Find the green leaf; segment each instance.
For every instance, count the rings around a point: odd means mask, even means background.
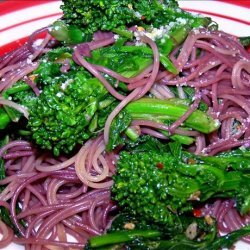
[[[86,59],[90,62],[94,64],[103,66],[112,70],[120,74],[125,77],[130,78],[135,76],[139,74],[144,70],[151,65],[153,61],[152,56],[152,52],[150,56],[150,54],[143,54],[141,49],[135,46],[119,46],[117,44],[104,48],[99,49],[92,52],[92,57]]]
[[[3,108],[0,108],[0,129],[5,129],[7,126],[11,121],[10,117],[9,116]]]

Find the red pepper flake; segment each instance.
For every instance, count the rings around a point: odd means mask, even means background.
[[[142,15],[141,18],[141,20],[145,20],[146,18],[146,17]]]
[[[201,209],[193,209],[193,213],[194,217],[201,217],[202,213]]]
[[[159,169],[163,169],[164,168],[164,164],[159,162],[159,163],[156,164],[156,167]]]

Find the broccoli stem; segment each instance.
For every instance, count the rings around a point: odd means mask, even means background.
[[[0,107],[0,129],[3,129],[7,127],[7,126],[11,121],[10,117],[9,116],[2,107],[1,109]]]
[[[170,72],[174,74],[178,74],[179,72],[169,58],[161,53],[160,54],[160,61],[161,63],[165,68],[166,69]]]
[[[189,250],[197,249],[202,250],[212,250],[226,248],[230,248],[236,241],[245,236],[250,234],[250,225],[249,225],[221,237],[212,237],[212,241],[211,243],[211,239],[205,240],[207,241],[196,242],[188,239],[184,236],[177,237],[169,240],[151,241],[145,242],[145,246],[150,246],[150,250],[165,250],[169,249],[174,250],[182,249]],[[135,244],[135,248],[131,246],[132,248],[130,249],[136,249],[136,242]],[[146,249],[148,248],[143,248]]]
[[[113,27],[112,32],[113,32],[123,37],[127,38],[131,40],[133,39],[133,33],[130,31],[124,29],[114,28]]]
[[[22,136],[30,136],[31,134],[31,132],[27,130],[18,130],[18,134]]]
[[[130,127],[126,129],[125,132],[125,133],[129,139],[130,138],[132,141],[136,141],[138,139],[139,135],[138,134],[133,128]]]
[[[177,141],[184,145],[190,145],[195,142],[195,139],[192,137],[181,135],[175,134],[177,135],[174,135],[170,136],[171,139],[175,141]]]
[[[5,97],[3,98],[8,98],[8,96],[15,94],[19,92],[25,91],[31,89],[31,88],[28,84],[24,83],[16,85],[15,85],[5,91],[4,91],[2,95]]]
[[[132,119],[140,119],[158,121],[164,122],[166,120],[175,121],[179,119],[183,115],[187,112],[188,106],[180,104],[177,99],[167,100],[161,100],[149,98],[142,98],[142,99],[132,102],[126,106],[125,110],[131,115]],[[188,117],[184,123],[187,126],[201,132],[208,134],[215,130],[219,127],[219,123],[211,117],[205,113],[199,110],[196,110]]]
[[[181,27],[178,27],[172,30],[169,35],[169,41],[171,41],[173,43],[174,47],[175,47],[181,44],[185,39],[188,35],[191,29],[189,27],[185,27],[179,26]]]
[[[18,122],[22,114],[16,110],[15,110],[12,108],[7,106],[3,106],[4,109],[8,115],[11,120],[11,121],[16,122]]]
[[[183,152],[187,158],[192,157],[194,157],[197,162],[201,162],[206,164],[213,165],[223,170],[227,170],[227,166],[230,166],[233,170],[248,171],[250,170],[250,151],[244,148],[237,148],[239,149],[229,150],[231,151],[221,153],[215,156],[202,156],[200,155],[192,156],[187,152]]]
[[[17,123],[20,118],[21,114],[17,111],[7,106],[2,106],[4,107],[0,109],[0,129],[3,129],[7,127],[7,125],[12,121]],[[9,96],[13,94],[31,89],[31,88],[28,84],[24,83],[22,84],[15,85],[3,92],[2,95],[5,99],[8,99]]]
[[[89,240],[89,243],[91,247],[95,248],[112,244],[122,243],[126,242],[130,242],[138,238],[146,238],[144,239],[155,238],[161,236],[161,232],[160,232],[157,230],[135,230],[127,231],[123,230],[125,231],[118,231],[100,236],[98,236],[94,237]]]
[[[225,192],[232,190],[238,190],[236,189],[240,188],[240,184],[242,180],[242,174],[239,172],[227,172],[225,175],[223,183],[221,187],[221,191],[222,189],[224,193]]]
[[[168,137],[170,137],[172,140],[177,141],[182,144],[187,145],[192,145],[190,144],[194,143],[195,139],[193,137],[182,135],[177,135],[179,134],[171,135],[171,137],[168,131],[161,131],[161,133]]]
[[[250,234],[250,225],[248,225],[244,227],[230,233],[222,237],[217,238],[212,244],[207,245],[206,248],[202,248],[205,250],[211,250],[223,248],[229,248],[238,240],[245,236]]]
[[[245,236],[250,234],[250,225],[249,225],[221,237],[216,237],[216,230],[215,230],[207,235],[204,240],[198,241],[191,240],[187,238],[184,234],[178,234],[174,237],[169,239],[165,239],[163,234],[156,230],[152,233],[153,230],[138,230],[118,231],[95,237],[89,240],[89,244],[87,249],[106,250],[125,249],[125,247],[130,247],[128,249],[136,249],[141,250],[145,249],[158,250],[165,250],[169,249],[174,250],[182,249],[189,250],[197,249],[202,250],[211,250],[225,248],[230,248],[236,241]],[[160,237],[158,240],[154,239],[156,237]],[[137,231],[140,231],[140,234],[137,234]]]

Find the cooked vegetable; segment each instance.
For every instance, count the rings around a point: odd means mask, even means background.
[[[188,104],[191,103],[187,100],[181,100],[177,98],[176,99],[172,98],[171,99],[163,100],[148,98],[142,98],[139,100],[131,103],[125,108],[128,113],[131,114],[132,118],[135,119],[155,120],[159,121],[164,122],[164,120],[168,120],[173,121],[179,119],[189,108]],[[217,129],[219,124],[211,117],[205,113],[199,110],[194,111],[183,124],[187,126],[201,132],[208,134]]]
[[[203,26],[204,27],[211,23],[211,19],[199,16],[195,16],[182,10],[178,6],[177,1],[173,0],[162,1],[154,0],[150,2],[146,0],[140,1],[119,1],[115,0],[109,1],[105,0],[101,1],[89,0],[91,1],[69,0],[64,0],[61,8],[63,11],[63,19],[64,23],[60,22],[61,23],[56,22],[52,28],[52,33],[58,40],[71,41],[73,36],[69,33],[71,29],[82,29],[82,41],[91,39],[94,32],[101,30],[102,31],[112,31],[122,36],[127,36],[128,38],[132,38],[132,33],[128,32],[127,28],[137,25],[146,29],[152,25],[152,26],[156,28],[180,21],[186,27],[190,27],[190,28]]]
[[[181,221],[178,217],[176,223],[180,223],[182,227],[181,230],[171,231],[164,231],[162,228],[152,229],[152,225],[144,225],[140,220],[130,217],[126,214],[120,213],[112,223],[111,229],[105,234],[101,236],[97,236],[90,239],[87,246],[84,248],[89,250],[94,249],[99,250],[103,249],[107,250],[124,249],[132,250],[136,249],[144,250],[155,249],[159,250],[176,249],[176,250],[183,249],[191,250],[194,249],[205,250],[209,249],[213,250],[222,248],[223,247],[231,247],[233,243],[250,232],[250,227],[247,226],[222,237],[217,237],[216,222],[211,225],[207,224],[204,218],[194,218],[182,217]]]
[[[98,79],[94,77],[82,67],[78,66],[73,60],[72,56],[73,50],[67,47],[64,47],[50,51],[47,55],[41,59],[39,67],[29,77],[34,79],[34,83],[39,90],[39,96],[36,96],[32,89],[26,82],[20,81],[6,91],[3,96],[7,99],[10,98],[28,109],[29,113],[28,125],[21,128],[21,135],[30,135],[33,140],[43,149],[53,150],[54,154],[58,155],[62,152],[67,153],[71,152],[77,144],[81,144],[89,138],[94,136],[104,127],[105,121],[117,103]],[[166,124],[174,121],[181,117],[188,109],[189,102],[185,100],[174,99],[166,101],[159,100],[151,98],[146,98],[130,103],[121,113],[113,123],[110,143],[106,148],[111,149],[122,143],[121,133],[126,131],[129,136],[128,127],[133,119],[142,119],[165,123]],[[152,51],[146,47],[130,50],[131,46],[127,46],[118,43],[112,46],[92,51],[92,57],[87,59],[91,63],[106,67],[119,73],[123,76],[129,78],[136,76],[148,67],[152,62]],[[197,110],[188,118],[184,124],[188,129],[194,129],[205,133],[209,133],[217,129],[219,124],[204,112]],[[0,124],[3,129],[11,120],[17,122],[21,118],[21,114],[11,108],[4,106],[6,111],[2,110],[2,114],[0,117]],[[179,141],[185,144],[189,144],[193,143],[193,139],[187,136],[173,135],[171,138]],[[128,91],[125,84],[121,82],[117,87],[120,92],[124,93]],[[103,75],[113,87],[116,83],[113,78],[106,74]],[[62,72],[61,68],[65,63],[69,64],[67,72]]]
[[[212,250],[224,248],[229,248],[238,240],[250,233],[250,226],[246,226],[242,228],[226,235],[221,237],[215,237],[215,234],[213,233],[205,235],[205,239],[190,240],[184,235],[177,235],[170,239],[161,239],[157,238],[150,240],[148,236],[149,235],[157,234],[157,231],[146,230],[138,232],[134,230],[128,231],[122,231],[113,233],[109,233],[102,236],[93,237],[90,241],[88,246],[84,249],[92,250],[90,249],[103,250],[113,250],[117,249],[138,250],[180,250],[178,249],[192,250],[196,249],[201,250]],[[114,243],[119,242],[116,244]]]
[[[127,105],[124,110],[124,113],[117,117],[113,122],[111,126],[111,131],[109,143],[107,146],[108,151],[115,148],[115,147],[123,142],[123,138],[120,137],[121,132],[125,131],[128,126],[132,120],[140,120],[153,121],[168,125],[177,120],[187,111],[189,107],[190,101],[177,98],[173,98],[165,100],[162,100],[150,98],[141,98],[140,100],[134,101]],[[219,125],[219,122],[215,120],[204,112],[198,109],[191,114],[187,120],[183,124],[188,130],[192,129],[208,134],[217,129]],[[168,132],[165,131],[164,133],[171,138],[184,144],[188,145],[193,143],[193,141],[190,137],[181,135],[174,135],[170,136]]]
[[[117,173],[114,177],[113,193],[113,197],[124,210],[131,213],[135,216],[139,216],[148,221],[160,223],[169,227],[173,227],[175,223],[175,214],[181,214],[192,210],[193,206],[215,197],[228,198],[236,198],[239,210],[243,213],[247,213],[250,209],[249,196],[250,192],[249,177],[250,179],[249,170],[245,169],[229,169],[231,164],[218,167],[213,164],[199,162],[195,163],[195,158],[190,154],[188,158],[184,156],[178,143],[163,144],[155,139],[145,137],[142,144],[135,143],[134,147],[130,147],[126,150],[121,151],[119,160],[117,164]],[[242,154],[241,159],[250,161],[248,157]]]

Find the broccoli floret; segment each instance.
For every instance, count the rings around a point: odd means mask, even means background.
[[[147,219],[145,221],[152,221],[159,223],[166,224],[173,227],[175,223],[174,221],[173,212],[177,212],[177,208],[181,208],[183,210],[191,210],[192,205],[188,203],[186,205],[186,186],[182,186],[182,179],[178,180],[178,174],[172,172],[177,161],[171,155],[158,147],[159,151],[152,149],[147,152],[140,152],[140,150],[136,150],[136,152],[122,151],[117,166],[117,174],[113,177],[114,181],[114,184],[112,188],[113,197],[118,203],[122,207],[127,211],[131,209],[131,213],[135,216],[140,216]],[[180,200],[172,194],[171,203],[169,196],[170,188],[174,191],[172,187],[174,184],[179,186],[179,190],[182,197]],[[171,176],[166,173],[169,169]]]
[[[25,81],[20,81],[4,92],[3,96],[12,100],[20,105],[23,105],[28,111],[29,115],[29,119],[21,123],[19,127],[21,130],[21,135],[28,135],[30,139],[34,140],[41,148],[51,150],[57,155],[61,152],[68,153],[74,148],[76,144],[85,142],[91,136],[95,136],[97,132],[103,128],[104,122],[114,106],[112,104],[115,100],[107,91],[103,85],[97,78],[93,78],[91,74],[82,67],[77,65],[72,59],[72,49],[65,47],[52,50],[42,58],[41,57],[39,67],[29,75],[40,90],[40,95],[36,96],[30,86]],[[21,121],[22,114],[11,108],[5,106],[1,109],[0,118],[0,124],[4,129],[11,120],[15,122]],[[69,65],[69,70],[63,73],[60,69],[66,60]]]
[[[55,155],[59,155],[60,151],[67,153],[71,151],[75,146],[77,144],[81,144],[91,136],[90,127],[91,122],[98,109],[100,109],[99,102],[105,100],[107,95],[107,91],[97,78],[89,78],[84,71],[79,70],[70,76],[72,77],[65,76],[56,78],[54,83],[49,86],[45,86],[41,94],[37,99],[35,105],[30,110],[28,126],[31,130],[33,139],[43,148],[53,150]],[[99,129],[98,127],[93,130]]]
[[[84,142],[98,130],[103,128],[103,122],[99,125],[96,113],[114,101],[102,84],[96,78],[92,78],[91,75],[80,67],[76,70],[72,70],[67,74],[62,74],[54,75],[54,72],[50,72],[48,65],[52,65],[56,63],[48,62],[47,66],[45,62],[41,63],[39,71],[46,70],[51,74],[39,74],[37,78],[37,84],[42,83],[44,85],[38,98],[26,83],[21,81],[16,84],[5,93],[5,96],[11,96],[12,100],[28,109],[29,115],[29,119],[20,128],[21,135],[28,135],[30,139],[34,140],[42,149],[47,149],[52,150],[56,156],[61,152],[68,153],[74,148],[76,144]],[[23,115],[10,107],[4,106],[4,109],[0,109],[0,118],[1,124],[5,124],[5,118],[8,117],[8,124],[11,120],[17,123]],[[103,120],[108,116],[106,112],[100,112],[99,118]],[[107,110],[111,112],[109,107]]]
[[[232,198],[236,197],[240,211],[246,213],[250,209],[248,196],[250,192],[249,177],[249,171],[231,170],[226,171],[220,167],[216,167],[216,165],[201,163],[191,163],[194,158],[191,157],[190,163],[187,158],[183,157],[178,143],[174,143],[166,145],[162,144],[157,140],[150,139],[150,141],[139,146],[122,151],[117,165],[117,174],[113,176],[114,184],[112,189],[113,197],[124,210],[131,213],[135,216],[140,216],[147,221],[155,222],[170,227],[174,227],[173,213],[182,214],[191,211],[192,207],[211,198],[217,197]],[[244,154],[240,157],[244,158]]]
[[[62,40],[66,40],[71,37],[68,31],[74,27],[79,27],[83,31],[82,35],[86,40],[86,37],[92,37],[93,33],[99,30],[106,31],[111,31],[120,34],[128,27],[136,25],[146,28],[153,26],[153,27],[158,28],[163,25],[166,25],[177,20],[178,18],[184,20],[185,22],[184,26],[196,27],[207,26],[211,21],[211,19],[197,16],[195,16],[182,10],[178,6],[177,1],[173,0],[167,0],[163,1],[155,0],[129,1],[124,0],[120,1],[116,0],[104,0],[100,1],[92,0],[88,1],[72,0],[64,0],[61,8],[63,11],[63,19],[68,26],[61,23],[58,26],[57,30],[52,30],[55,36]],[[58,32],[59,28],[62,32]]]
[[[52,50],[46,57],[42,59],[39,68],[32,74],[37,75],[36,82],[39,85],[44,85],[40,95],[36,98],[36,102],[29,110],[30,114],[27,128],[31,131],[32,137],[38,145],[45,149],[53,150],[54,154],[57,155],[61,152],[68,153],[78,144],[81,144],[89,138],[94,136],[103,129],[107,117],[118,103],[108,92],[101,82],[82,67],[75,64],[72,59],[72,51],[66,48],[61,48],[56,50]],[[132,77],[137,75],[152,63],[152,55],[143,55],[139,56],[140,52],[123,52],[115,45],[110,47],[97,50],[92,52],[92,57],[88,59],[91,63],[102,65],[110,68],[118,72],[127,77]],[[70,64],[70,69],[65,73],[60,72],[61,62],[66,59]],[[105,74],[103,76],[109,81],[112,86],[117,83],[109,76]],[[127,66],[133,64],[132,68]],[[121,90],[118,85],[119,92]]]

